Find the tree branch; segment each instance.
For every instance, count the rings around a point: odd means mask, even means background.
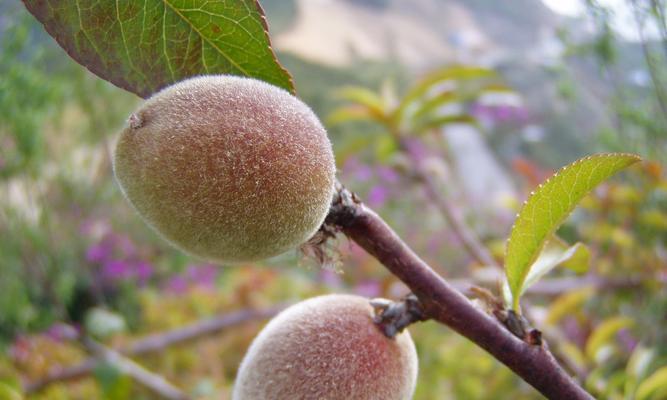
[[[83,337],[82,342],[86,348],[98,358],[118,369],[121,373],[126,375],[152,392],[167,400],[189,400],[192,398],[173,385],[160,375],[155,374],[128,358],[122,355],[118,352],[103,345],[87,337]]]
[[[367,207],[353,194],[339,184],[326,223],[339,228],[350,238],[379,260],[388,269],[409,287],[422,303],[426,316],[443,323],[480,346],[512,370],[524,380],[550,399],[593,399],[590,395],[575,382],[558,364],[547,348],[546,343],[540,346],[531,345],[518,339],[494,318],[477,308],[464,296],[438,275],[407,246],[397,235],[377,214]]]
[[[127,356],[135,356],[162,350],[170,346],[201,338],[202,337],[217,334],[228,328],[236,326],[246,322],[264,319],[274,316],[286,307],[283,305],[261,310],[244,310],[196,322],[186,326],[165,332],[151,335],[134,342],[128,346],[114,351]],[[91,357],[76,365],[54,371],[41,380],[27,383],[24,387],[25,394],[35,393],[54,383],[79,379],[86,376],[92,372],[98,363],[98,358]]]
[[[569,277],[544,279],[535,283],[526,290],[526,295],[549,296],[558,296],[568,291],[590,287],[600,291],[611,290],[621,290],[641,287],[644,283],[645,279],[633,277],[623,278],[607,278],[594,275],[588,275],[579,277]],[[455,279],[449,280],[449,283],[458,290],[465,293],[471,287],[477,285],[496,285],[501,281],[502,277],[500,274],[496,277],[485,277],[472,279]],[[654,278],[660,283],[667,284],[667,278],[659,278]]]
[[[455,206],[444,196],[440,194],[438,187],[431,174],[425,171],[422,160],[411,151],[410,146],[403,138],[399,142],[399,148],[409,159],[417,179],[422,185],[425,192],[446,220],[451,229],[466,250],[476,261],[482,265],[500,267],[478,237],[465,223],[461,218]]]
[[[418,177],[422,182],[425,191],[445,218],[453,232],[457,237],[471,256],[479,263],[483,265],[494,266],[500,268],[492,256],[473,231],[468,228],[466,224],[462,221],[454,205],[449,202],[444,196],[439,195],[437,186],[432,177],[417,165],[416,172]]]

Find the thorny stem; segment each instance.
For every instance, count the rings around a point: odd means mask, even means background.
[[[580,400],[593,398],[564,371],[550,352],[545,341],[540,345],[531,345],[521,340],[511,333],[497,320],[476,307],[464,296],[432,270],[425,262],[418,257],[378,215],[362,203],[359,198],[338,184],[330,212],[324,224],[336,227],[375,257],[389,270],[409,287],[421,303],[425,316],[443,323],[480,346],[548,398]]]

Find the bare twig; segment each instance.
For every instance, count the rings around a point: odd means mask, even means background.
[[[201,338],[205,336],[214,335],[226,329],[251,321],[265,319],[273,316],[282,310],[285,306],[278,306],[267,309],[259,310],[244,310],[196,322],[190,325],[169,331],[148,336],[133,343],[128,346],[114,351],[127,356],[135,356],[162,350],[170,346]],[[54,371],[41,380],[27,383],[23,390],[28,394],[40,391],[54,383],[79,379],[86,376],[92,372],[98,363],[97,358],[89,358],[76,365]]]
[[[451,229],[468,253],[479,263],[483,265],[492,266],[500,268],[485,246],[477,236],[465,223],[461,218],[455,206],[444,196],[440,192],[437,184],[430,173],[424,169],[422,160],[414,154],[405,140],[399,140],[399,145],[404,154],[408,157],[412,166],[412,170],[422,185],[425,192],[446,220]]]
[[[573,380],[559,365],[548,349],[546,343],[539,345],[531,345],[517,338],[511,333],[497,320],[476,307],[464,296],[438,275],[405,244],[389,226],[374,212],[368,208],[353,194],[339,185],[326,223],[338,227],[349,237],[374,256],[411,289],[423,305],[426,316],[443,323],[480,346],[511,369],[524,380],[550,399],[593,399],[590,395]]]
[[[549,296],[558,296],[568,291],[590,287],[600,291],[630,289],[640,287],[645,283],[644,279],[631,277],[623,279],[617,278],[606,278],[594,275],[587,275],[580,277],[569,277],[545,279],[537,282],[531,286],[526,290],[526,295]],[[490,277],[470,279],[454,279],[449,281],[452,286],[458,290],[465,293],[469,288],[475,285],[497,285],[503,277],[499,275],[495,278]],[[659,282],[667,284],[667,279],[654,278]]]
[[[163,377],[151,372],[135,362],[116,351],[105,346],[87,337],[83,337],[82,342],[91,353],[95,354],[97,358],[111,365],[116,368],[122,373],[130,377],[135,381],[162,398],[168,400],[189,400],[192,398],[170,383]]]
[[[432,177],[421,168],[417,167],[416,172],[424,187],[424,190],[447,221],[452,231],[457,237],[469,254],[479,263],[483,265],[493,266],[500,268],[494,259],[478,237],[462,220],[455,208],[445,197],[439,194],[437,186]]]
[[[663,86],[652,55],[648,44],[644,34],[644,21],[640,14],[640,7],[636,0],[630,0],[630,3],[633,9],[633,15],[637,31],[639,35],[640,43],[642,51],[655,92],[656,99],[660,109],[662,112],[662,117],[667,121],[667,100],[663,91]]]

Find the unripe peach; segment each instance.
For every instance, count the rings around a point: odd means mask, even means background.
[[[390,340],[373,321],[373,311],[367,299],[351,295],[326,295],[301,302],[287,309],[270,321],[254,340],[240,366],[234,388],[232,400],[350,400],[403,400],[410,399],[414,390],[418,367],[416,350],[409,334],[406,330]]]
[[[325,218],[333,195],[335,166],[332,150],[325,130],[309,107],[286,91],[258,80],[229,76],[203,76],[186,80],[162,90],[149,99],[131,117],[118,142],[114,160],[114,171],[123,192],[146,222],[170,242],[187,252],[205,259],[222,262],[250,261],[275,256],[306,241],[314,234]]]

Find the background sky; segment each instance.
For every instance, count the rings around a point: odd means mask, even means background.
[[[609,6],[613,12],[613,27],[621,35],[630,40],[637,40],[639,35],[636,26],[631,9],[627,0],[599,0],[600,5]],[[562,14],[572,16],[581,16],[585,11],[584,1],[579,0],[541,0],[548,6],[555,11]],[[653,24],[647,24],[644,28],[644,34],[650,37],[657,37],[657,32]]]

